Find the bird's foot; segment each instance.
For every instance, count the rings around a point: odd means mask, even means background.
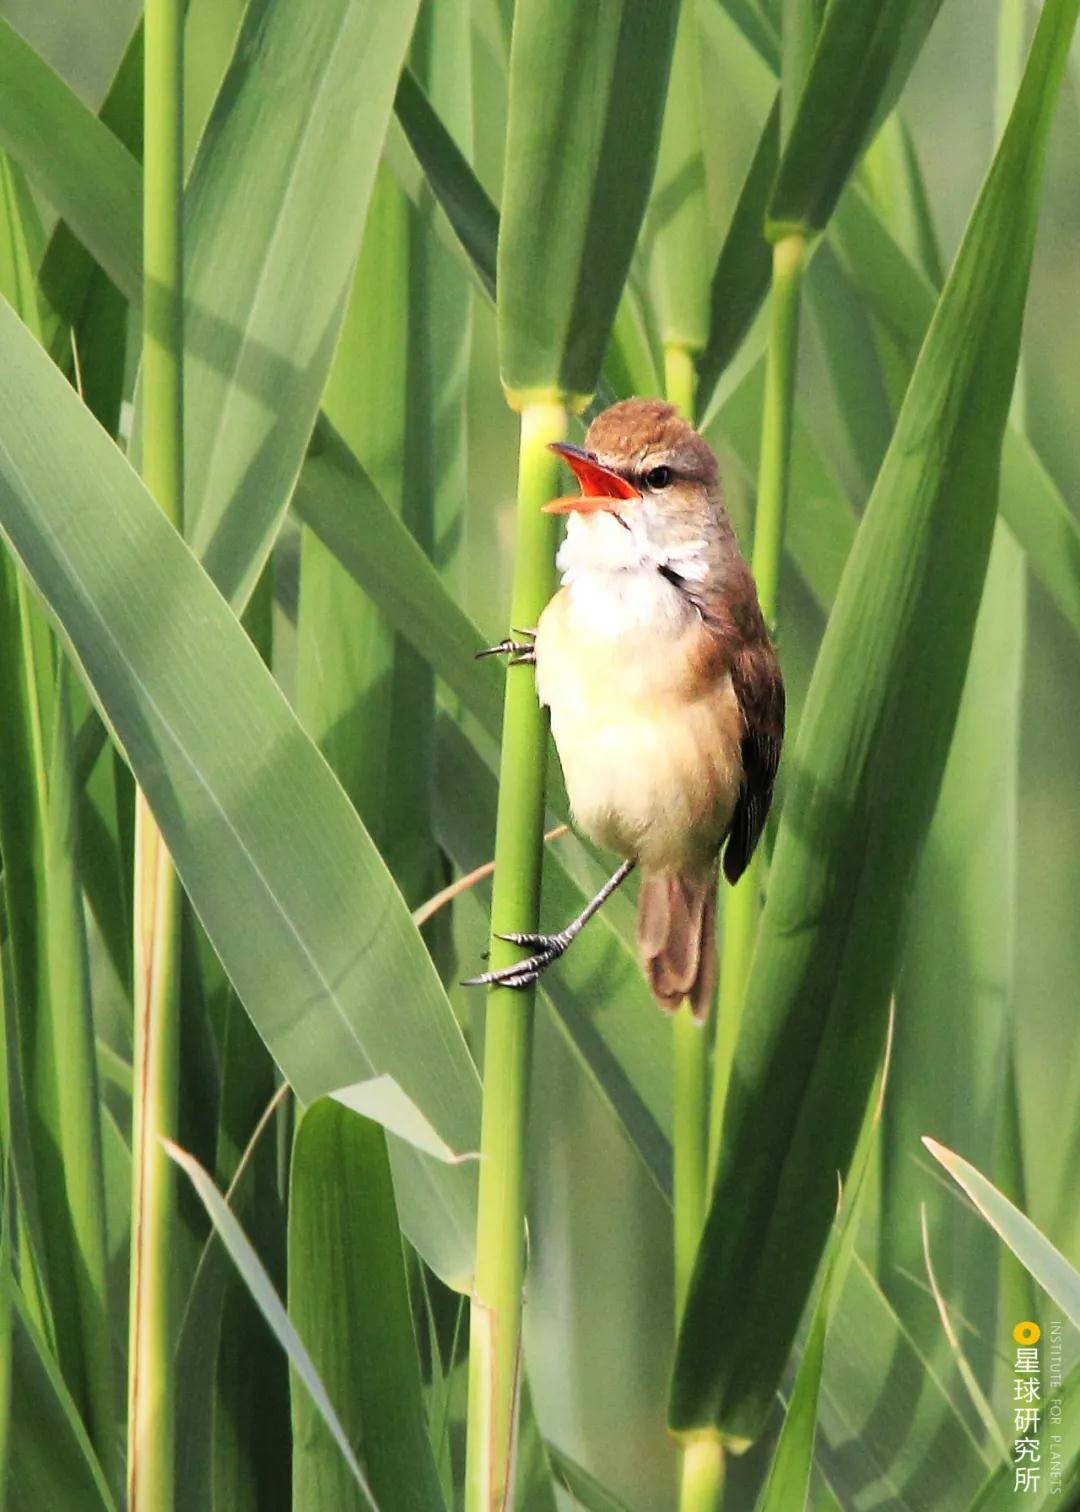
[[[497,938],[522,947],[533,949],[535,953],[523,960],[502,968],[482,973],[461,982],[465,986],[495,985],[517,989],[525,988],[535,983],[546,969],[561,957],[574,937],[572,933],[563,931],[550,935],[535,933],[498,933]]]
[[[484,649],[476,654],[476,659],[482,659],[489,656],[507,654],[510,666],[535,664],[535,648],[533,644],[536,634],[535,630],[512,627],[513,635],[527,637],[526,641],[520,642],[508,637],[495,645]]]

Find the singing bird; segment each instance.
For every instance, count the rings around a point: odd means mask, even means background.
[[[513,663],[534,662],[538,697],[547,706],[576,827],[596,843],[624,857],[622,865],[578,917],[559,933],[502,936],[534,953],[522,962],[469,980],[526,987],[557,958],[636,865],[642,871],[637,933],[641,963],[659,1005],[672,1011],[688,998],[697,1017],[707,1014],[715,979],[713,938],[718,866],[733,884],[748,866],[769,812],[784,734],[785,694],[778,659],[762,616],[755,585],[723,504],[716,459],[704,439],[667,402],[632,398],[610,407],[593,421],[582,447],[553,445],[575,473],[582,494],[543,506],[568,515],[567,533],[556,558],[563,583],[524,642],[510,638],[482,654],[508,653]]]

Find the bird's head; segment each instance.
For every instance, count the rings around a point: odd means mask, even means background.
[[[572,514],[575,530],[588,533],[593,556],[609,546],[613,556],[622,558],[628,546],[627,531],[641,554],[663,561],[699,548],[707,554],[731,531],[720,498],[716,460],[708,444],[668,403],[653,399],[628,399],[608,408],[591,423],[582,448],[559,442],[551,448],[565,459],[579,482],[581,494],[557,499],[543,506],[547,512]]]

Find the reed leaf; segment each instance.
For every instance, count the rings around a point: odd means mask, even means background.
[[[0,381],[0,414],[36,416],[30,427],[7,424],[0,436],[0,527],[74,644],[86,678],[145,792],[152,798],[183,882],[241,998],[282,1069],[304,1102],[377,1071],[391,1073],[456,1151],[476,1148],[476,1076],[437,978],[397,891],[339,787],[301,729],[238,623],[138,481],[10,311],[2,307],[0,325],[9,358]],[[441,1233],[447,1245],[427,1255],[436,1269],[460,1281],[470,1265],[471,1174],[459,1166],[431,1169],[430,1189],[444,1197],[453,1223],[427,1215],[427,1233]],[[262,770],[257,803],[237,774]],[[398,1006],[391,1022],[382,1008],[388,993]],[[402,1214],[407,1230],[425,1214]]]
[[[680,1338],[671,1405],[673,1425],[683,1430],[714,1423],[733,1439],[752,1439],[761,1427],[827,1236],[833,1175],[849,1161],[883,1040],[885,1013],[897,957],[902,904],[932,812],[955,718],[992,534],[1001,446],[1014,374],[1035,223],[1039,170],[1056,90],[1076,15],[1078,0],[1058,0],[1045,8],[1016,105],[917,362],[897,426],[844,574],[807,699],[747,997],[716,1185]],[[727,1342],[722,1356],[701,1346],[720,1328]]]
[[[377,1512],[377,1506],[362,1468],[309,1353],[292,1322],[259,1258],[234,1215],[206,1172],[194,1158],[174,1144],[168,1143],[168,1155],[188,1177],[229,1254],[278,1341],[287,1354],[302,1387],[307,1391],[320,1420],[325,1426],[347,1469],[351,1486],[359,1494],[360,1502]]]
[[[75,235],[85,243],[118,289],[130,298],[139,287],[141,272],[139,224],[141,194],[137,170],[127,150],[9,23],[0,16],[0,143],[55,205]]]
[[[1029,564],[1074,630],[1080,633],[1080,527],[1034,445],[1014,422],[1007,430],[1002,458],[1000,512],[1028,556]],[[854,282],[865,297],[875,317],[913,363],[934,309],[935,290],[928,280],[906,256],[858,189],[846,197],[837,211],[832,234]]]
[[[979,1214],[1013,1252],[1038,1284],[1058,1305],[1076,1327],[1080,1329],[1080,1273],[1034,1224],[967,1160],[929,1136],[923,1136],[924,1145],[973,1202]]]
[[[11,1307],[11,1414],[8,1426],[7,1507],[13,1512],[37,1512],[44,1507],[62,1507],[77,1512],[116,1512],[116,1502],[50,1350],[33,1323],[27,1304],[13,1277],[5,1271],[2,1281]]]
[[[567,398],[573,407],[582,405],[596,389],[607,342],[653,177],[678,10],[670,0],[619,0],[601,7],[574,0],[554,11],[541,0],[522,0],[515,9],[510,66],[510,101],[498,260],[500,361],[503,383],[516,408],[531,400]]]
[[[898,990],[892,1065],[893,1092],[885,1111],[880,1262],[883,1285],[927,1357],[940,1366],[950,1356],[932,1299],[915,1290],[905,1275],[922,1275],[919,1205],[926,1203],[936,1273],[949,1305],[993,1334],[998,1267],[995,1245],[922,1164],[919,1136],[928,1129],[949,1145],[961,1144],[979,1165],[993,1169],[1001,1126],[1014,985],[1019,723],[1025,619],[1023,558],[1006,527],[998,523],[955,731],[940,794],[917,875]],[[984,1385],[994,1360],[985,1345],[974,1363]]]
[[[700,55],[697,33],[695,0],[682,0],[679,9],[669,89],[661,134],[655,182],[646,223],[650,284],[654,299],[658,334],[663,345],[696,354],[704,349],[708,332],[708,262],[710,254],[702,141]]]
[[[826,10],[793,120],[785,141],[766,218],[767,233],[772,242],[794,233],[811,236],[823,230],[866,141],[895,99],[940,7],[940,0],[883,0],[882,4],[869,7],[856,0],[833,0]]]
[[[289,1214],[289,1312],[338,1411],[349,1441],[357,1449],[378,1506],[385,1512],[427,1512],[444,1504],[427,1431],[402,1247],[383,1129],[330,1100],[320,1100],[309,1108],[299,1123],[292,1157]],[[309,1394],[298,1383],[293,1395],[293,1506],[298,1509],[349,1508],[364,1504]]]

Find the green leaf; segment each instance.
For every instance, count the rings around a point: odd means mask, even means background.
[[[573,1498],[575,1506],[582,1508],[584,1512],[629,1512],[625,1504],[571,1458],[549,1443],[547,1451],[554,1472],[559,1482]]]
[[[937,795],[964,677],[995,517],[1000,451],[1014,375],[1035,224],[1042,151],[1079,0],[1052,0],[1044,9],[1017,103],[920,354],[889,449],[844,572],[803,713],[747,996],[715,1189],[681,1331],[672,1395],[672,1421],[679,1430],[713,1423],[738,1440],[760,1432],[828,1233],[834,1175],[848,1165],[881,1049],[906,895]],[[723,1328],[724,1353],[703,1346]]]
[[[1029,557],[1029,563],[1075,631],[1080,632],[1080,526],[1030,441],[1015,425],[1008,426],[1002,458],[1000,512]],[[856,189],[844,197],[834,217],[832,235],[856,285],[864,292],[874,315],[913,362],[934,310],[935,291],[923,274],[910,262],[862,193]]]
[[[6,359],[0,378],[0,414],[21,419],[0,429],[0,526],[76,649],[84,674],[160,823],[185,887],[248,1012],[302,1101],[381,1072],[392,1075],[454,1149],[476,1149],[479,1102],[476,1074],[429,958],[385,867],[327,767],[308,740],[239,624],[120,455],[5,305],[0,320]],[[402,1211],[405,1224],[439,1273],[461,1280],[470,1263],[474,1176],[464,1167],[431,1166],[425,1203]]]
[[[166,1149],[170,1157],[190,1179],[215,1228],[260,1310],[288,1357],[320,1420],[326,1427],[348,1471],[348,1484],[360,1493],[362,1504],[378,1508],[350,1442],[309,1353],[281,1302],[263,1265],[224,1199],[204,1169],[188,1154],[170,1141],[166,1141]]]
[[[384,1132],[378,1126],[331,1101],[321,1100],[306,1111],[297,1131],[292,1160],[289,1218],[289,1311],[299,1333],[305,1338],[315,1367],[337,1407],[344,1429],[365,1467],[373,1494],[383,1512],[427,1512],[443,1503],[425,1420],[418,1361]],[[293,1390],[293,1497],[297,1509],[349,1508],[359,1504],[357,1493],[307,1392]]]
[[[302,533],[297,641],[296,708],[305,728],[322,751],[384,857],[394,833],[386,814],[391,766],[390,753],[394,706],[402,692],[395,675],[395,637],[391,627],[316,535]],[[401,461],[405,448],[405,398],[408,318],[409,206],[388,171],[379,169],[342,332],[323,400],[324,413],[340,430],[351,451],[372,467],[381,497],[402,511]],[[359,519],[355,494],[350,502],[352,517]]]
[[[707,341],[697,363],[697,410],[705,415],[719,380],[744,339],[771,283],[772,251],[762,231],[765,210],[777,167],[779,144],[779,96],[770,111],[743,183],[711,282]]]
[[[115,1512],[115,1503],[73,1403],[51,1353],[37,1331],[23,1297],[9,1273],[0,1279],[11,1301],[12,1384],[6,1507],[12,1512],[40,1512],[44,1508],[63,1508],[65,1512]]]
[[[969,1196],[981,1215],[1018,1258],[1039,1285],[1064,1311],[1076,1327],[1080,1329],[1080,1274],[1037,1228],[991,1183],[970,1163],[929,1136],[923,1136],[924,1145]]]
[[[858,517],[833,477],[806,426],[796,414],[792,442],[792,474],[794,481],[786,531],[786,547],[815,600],[826,612],[831,608],[855,534]],[[725,400],[705,429],[707,436],[723,448],[733,450],[747,478],[755,474],[760,446],[765,370],[764,360],[760,358]]]
[[[362,6],[335,0],[312,18],[280,0],[253,0],[217,105],[204,132],[185,199],[185,531],[221,589],[238,606],[244,602],[272,545],[310,433],[331,361],[400,64],[411,32],[416,0],[400,5],[384,0]],[[138,165],[113,136],[19,39],[10,50],[1,31],[0,113],[23,119],[16,103],[24,89],[38,102],[28,124],[0,137],[133,305],[139,300],[140,190]]]
[[[681,0],[654,185],[645,226],[649,244],[649,276],[655,302],[657,327],[661,342],[695,353],[704,349],[708,332],[708,280],[709,236],[702,141],[700,55],[695,11],[697,0]]]
[[[312,12],[278,0],[252,0],[217,106],[207,126],[185,198],[185,533],[226,598],[243,604],[270,550],[301,462],[333,355],[396,81],[416,12],[416,0],[330,1]]]
[[[412,71],[405,67],[399,80],[394,105],[395,113],[416,156],[453,229],[490,298],[494,299],[496,283],[496,252],[499,222],[498,212]]]
[[[956,1393],[948,1390],[912,1340],[860,1256],[856,1255],[843,1285],[830,1326],[820,1398],[816,1461],[843,1506],[895,1507],[896,1512],[968,1512],[972,1497],[995,1461],[980,1446],[958,1410]]]
[[[86,244],[118,289],[134,299],[141,279],[140,190],[138,170],[130,154],[7,21],[0,16],[0,143],[59,211],[78,238]]]
[[[393,626],[425,655],[433,669],[493,738],[498,739],[502,718],[500,674],[490,661],[475,661],[476,653],[484,648],[484,638],[450,596],[435,569],[403,522],[389,507],[348,446],[325,417],[320,417],[292,502],[294,514],[319,536]]]
[[[515,8],[509,79],[509,110],[498,261],[500,361],[503,383],[516,408],[532,399],[558,395],[582,405],[594,391],[648,195],[656,157],[677,13],[672,0],[613,0],[600,7],[588,0],[570,0],[554,9],[543,0],[519,0]]]
[[[1006,1048],[1013,1014],[1016,897],[1018,768],[1025,609],[1023,558],[1006,527],[998,522],[965,685],[939,798],[917,874],[897,992],[897,1013],[884,1125],[880,1271],[884,1287],[925,1354],[940,1365],[950,1356],[933,1301],[905,1278],[924,1273],[918,1218],[920,1204],[926,1204],[935,1268],[949,1306],[993,1332],[998,1269],[995,1243],[920,1159],[919,1136],[928,1128],[950,1144],[960,1143],[985,1168],[994,1169],[1001,1123]],[[994,1355],[987,1346],[975,1362],[978,1376],[986,1386]]]
[[[833,0],[827,10],[792,127],[785,144],[767,213],[766,230],[771,241],[796,231],[810,236],[823,230],[866,141],[899,92],[940,7],[940,0],[882,0],[878,5],[865,5],[862,0]]]
[[[59,670],[43,842],[43,861],[46,880],[45,959],[39,963],[47,980],[47,991],[40,996],[35,1035],[37,1140],[42,1169],[49,1252],[49,1274],[64,1358],[72,1359],[66,1368],[100,1460],[111,1478],[119,1469],[114,1438],[114,1409],[106,1278],[105,1196],[99,1099],[84,914],[77,864],[73,743],[70,718],[70,673],[65,665]]]

